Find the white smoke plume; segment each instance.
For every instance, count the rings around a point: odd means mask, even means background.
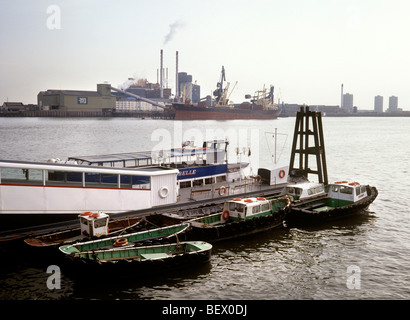
[[[170,29],[168,34],[165,37],[164,41],[164,45],[165,45],[170,41],[171,41],[178,29],[184,27],[184,23],[180,20],[179,20],[169,25]]]
[[[130,87],[130,86],[135,85],[139,87],[146,87],[147,85],[147,79],[145,78],[140,78],[136,76],[130,78],[118,86],[118,88],[125,91],[126,90]]]

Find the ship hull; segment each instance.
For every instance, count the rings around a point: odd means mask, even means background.
[[[219,107],[209,108],[192,106],[180,105],[174,105],[175,114],[174,119],[177,120],[247,120],[258,119],[262,120],[267,119],[277,119],[281,111],[280,109],[266,110],[253,110],[249,109],[229,108]]]

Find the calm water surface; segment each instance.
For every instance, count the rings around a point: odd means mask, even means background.
[[[213,255],[210,263],[201,267],[147,279],[115,279],[100,284],[77,281],[67,276],[62,268],[61,289],[47,289],[47,266],[59,263],[52,258],[42,260],[30,258],[8,260],[0,256],[0,299],[175,299],[234,300],[251,299],[265,300],[278,299],[410,299],[410,227],[410,218],[407,193],[410,189],[409,166],[410,150],[408,139],[410,132],[410,118],[365,118],[323,118],[329,180],[348,180],[371,184],[379,189],[379,197],[362,215],[337,222],[307,228],[288,228],[214,245]],[[288,165],[295,118],[288,118],[271,121],[201,121],[177,122],[162,120],[118,119],[88,119],[0,118],[0,159],[43,161],[51,158],[157,149],[178,146],[182,140],[196,140],[200,146],[202,140],[230,138],[230,160],[251,161],[253,173],[259,168],[272,165],[274,148],[272,132],[278,128],[277,157],[280,164]],[[357,271],[352,288],[352,268]],[[238,156],[234,150],[239,145],[242,155]],[[251,157],[243,148],[251,148]]]

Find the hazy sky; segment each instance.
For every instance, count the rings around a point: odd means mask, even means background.
[[[160,57],[160,49],[164,49],[164,67],[168,67],[168,84],[174,91],[175,75],[175,52],[179,50],[179,71],[190,73],[201,87],[201,97],[212,93],[220,76],[221,66],[225,67],[227,80],[232,86],[239,81],[230,98],[236,103],[244,101],[244,95],[271,85],[275,86],[276,97],[288,103],[340,105],[340,85],[344,83],[344,91],[354,95],[354,104],[361,109],[373,109],[375,95],[384,95],[384,109],[388,108],[388,96],[398,96],[399,107],[410,111],[410,40],[410,0],[288,0],[284,1],[260,0],[247,1],[235,0],[116,0],[68,0],[64,1],[52,0],[0,0],[0,104],[5,101],[21,101],[25,103],[37,103],[38,91],[50,89],[96,90],[96,84],[106,81],[117,87],[130,77],[145,78],[156,83]]]

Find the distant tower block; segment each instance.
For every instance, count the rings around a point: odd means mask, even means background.
[[[294,177],[303,177],[307,180],[309,174],[318,174],[318,182],[328,184],[327,168],[322,124],[321,113],[312,111],[311,112],[307,106],[301,108],[299,112],[297,112],[294,133],[289,170],[290,175]],[[315,169],[310,169],[309,156],[316,157],[315,165],[317,165]]]

